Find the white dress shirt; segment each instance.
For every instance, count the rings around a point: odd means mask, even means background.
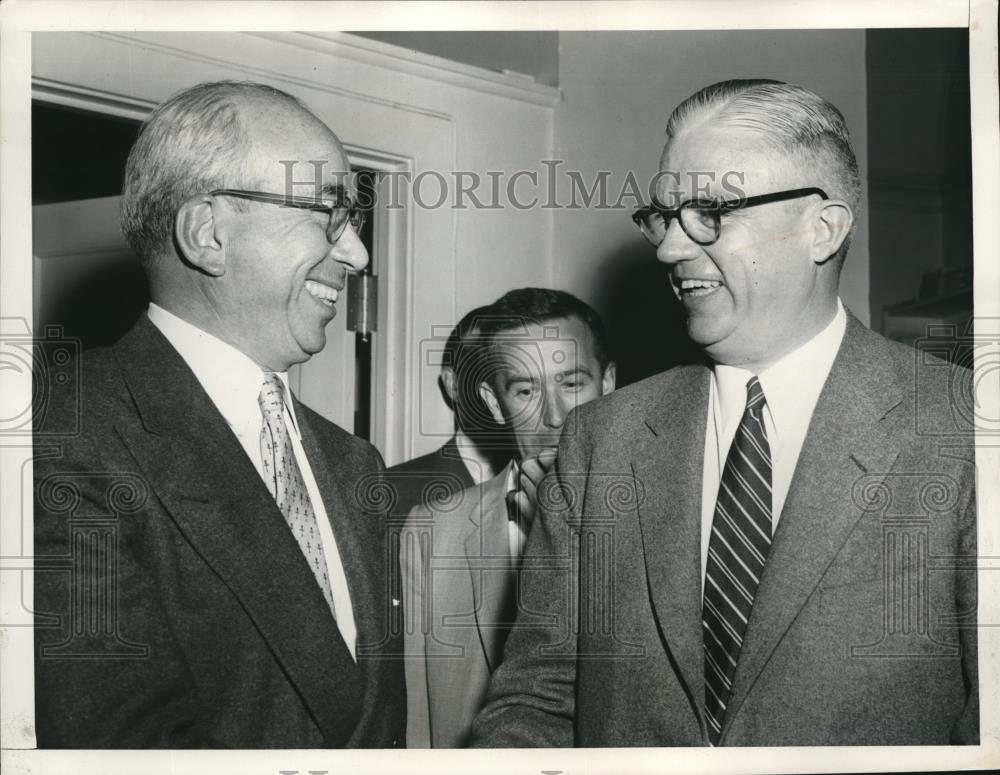
[[[828,325],[811,339],[758,374],[766,403],[763,418],[772,460],[772,535],[776,529],[814,409],[840,346],[846,327],[846,313],[839,298],[836,313]],[[705,441],[702,500],[701,575],[703,585],[712,524],[724,465],[746,407],[746,384],[754,373],[738,367],[716,364],[711,373]]]
[[[258,401],[264,378],[264,370],[249,357],[225,342],[151,302],[147,313],[150,320],[164,335],[185,361],[232,430],[264,482],[260,437],[263,421]],[[286,373],[278,373],[285,387],[285,421],[295,456],[314,510],[330,581],[337,625],[351,653],[355,658],[356,628],[346,577],[330,522],[310,465],[301,444],[301,439]]]

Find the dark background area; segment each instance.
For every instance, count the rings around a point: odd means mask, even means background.
[[[124,169],[129,150],[138,133],[140,122],[87,112],[35,100],[32,104],[32,204],[36,205],[117,195],[121,193]]]

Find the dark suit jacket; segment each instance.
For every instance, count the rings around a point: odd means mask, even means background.
[[[749,620],[721,738],[723,745],[949,744],[978,742],[978,687],[975,603],[976,509],[971,434],[935,435],[945,424],[955,430],[947,364],[881,338],[850,316],[845,337],[813,415]],[[566,425],[556,466],[561,497],[545,496],[526,548],[520,615],[490,688],[488,704],[474,722],[474,744],[486,746],[706,746],[701,609],[701,489],[709,375],[707,366],[676,368],[580,408]]]
[[[454,437],[439,449],[425,455],[389,468],[386,473],[386,477],[395,494],[395,505],[391,508],[392,513],[404,519],[413,507],[427,504],[435,498],[448,498],[473,485],[474,481],[460,456]]]
[[[383,466],[376,450],[296,403],[303,442],[335,534],[348,581],[358,632],[357,665],[352,660],[305,559],[275,503],[242,447],[183,360],[145,316],[114,347],[84,353],[78,391],[63,390],[80,398],[51,403],[36,424],[35,496],[36,720],[39,747],[383,747],[402,744],[405,703],[401,660],[378,657],[399,652],[398,606],[392,606],[385,586],[395,560],[386,551],[384,517],[376,498]]]
[[[515,571],[510,555],[506,495],[509,466],[492,479],[458,493],[452,501],[439,501],[436,506],[417,506],[410,512],[401,543],[404,611],[406,615],[407,747],[455,748],[467,746],[473,718],[484,704],[490,674],[497,668],[512,619]]]

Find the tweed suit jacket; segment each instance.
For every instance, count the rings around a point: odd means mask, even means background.
[[[473,486],[474,482],[460,454],[454,437],[439,449],[415,459],[390,467],[386,472],[386,479],[393,489],[396,500],[391,513],[406,517],[414,506],[425,504],[433,497],[447,497],[462,490]]]
[[[976,623],[976,511],[972,438],[958,423],[948,389],[963,376],[947,363],[884,339],[849,316],[846,333],[814,411],[748,623],[721,735],[720,745],[873,745],[975,743],[979,740]],[[709,744],[704,716],[704,669],[701,614],[701,489],[709,378],[707,365],[676,368],[577,409],[564,430],[551,491],[530,535],[522,567],[519,617],[474,728],[475,746],[697,746]]]
[[[473,718],[484,703],[489,678],[499,663],[503,645],[513,619],[515,572],[510,558],[506,490],[510,465],[493,478],[459,493],[450,501],[435,501],[436,505],[414,507],[404,529],[400,562],[403,575],[408,720],[407,747],[463,747],[467,744]]]
[[[78,385],[36,419],[35,512],[36,722],[39,747],[124,748],[269,747],[384,747],[402,744],[405,703],[400,640],[391,634],[398,607],[391,606],[386,580],[391,576],[382,513],[366,488],[379,485],[384,467],[376,450],[296,402],[303,443],[336,537],[349,588],[358,632],[355,664],[295,538],[242,446],[180,356],[145,315],[114,347],[83,353]]]

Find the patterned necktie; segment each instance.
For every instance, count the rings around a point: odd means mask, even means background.
[[[284,384],[275,372],[266,372],[258,401],[263,417],[260,439],[261,452],[265,482],[287,522],[320,587],[332,613],[336,616],[326,562],[312,504],[296,459],[284,415]]]
[[[762,417],[766,399],[756,376],[748,380],[746,408],[725,464],[714,514],[707,558],[703,605],[703,624],[706,715],[711,745],[718,743],[747,624],[760,578],[770,549],[772,533],[772,466],[769,445]]]

